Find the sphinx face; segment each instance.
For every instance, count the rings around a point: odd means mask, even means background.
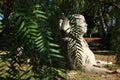
[[[67,33],[67,34],[71,32],[70,31],[74,32],[72,33],[76,32],[80,34],[81,35],[82,35],[87,32],[87,24],[83,15],[78,14],[74,14],[70,17],[73,19],[69,20],[68,18],[65,18],[60,21],[60,25],[61,29]]]
[[[86,33],[87,31],[87,24],[83,15],[78,14],[75,14],[71,16],[75,18],[76,26],[79,30],[79,32]]]

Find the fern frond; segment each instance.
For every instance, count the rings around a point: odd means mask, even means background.
[[[10,69],[5,73],[7,73],[9,78],[16,79],[21,79],[21,80],[25,79],[30,79],[34,75],[41,75],[36,73],[38,72],[36,70],[35,74],[31,75],[35,71],[33,68],[37,69],[38,68],[44,65],[46,65],[50,66],[54,63],[51,62],[55,59],[53,58],[62,58],[62,56],[60,54],[60,47],[56,42],[54,37],[53,39],[53,29],[51,29],[51,27],[48,21],[48,17],[41,7],[39,3],[36,3],[36,0],[15,0],[15,6],[14,11],[9,17],[9,19],[7,19],[9,23],[5,24],[7,30],[8,25],[9,25],[8,34],[7,31],[4,31],[6,34],[2,37],[0,41],[6,49],[7,50],[10,52],[10,55],[8,55],[9,60],[8,64],[9,62],[8,68]],[[23,70],[21,69],[21,65],[25,64],[27,58],[29,58],[31,62],[29,63],[34,67],[29,69]],[[22,51],[20,52],[19,53],[18,48],[21,48],[22,46]],[[9,31],[10,28],[11,31]],[[3,70],[2,68],[0,69]],[[0,66],[1,67],[3,66]]]
[[[18,36],[21,40],[23,42],[21,42],[24,46],[24,44],[28,45],[29,44],[30,49],[37,51],[40,54],[36,54],[34,55],[39,55],[41,59],[41,57],[46,57],[46,60],[48,62],[47,60],[50,60],[51,63],[52,58],[50,57],[59,57],[59,58],[63,56],[60,56],[59,46],[60,47],[58,44],[54,43],[54,39],[52,37],[52,32],[51,27],[49,27],[46,14],[45,12],[41,10],[41,6],[38,4],[34,4],[34,6],[31,2],[32,7],[30,7],[28,12],[26,13],[21,13],[24,11],[26,12],[27,10],[25,11],[23,7],[18,8],[17,12],[16,13],[17,16],[15,17],[19,18],[15,20],[17,20],[15,25],[17,29],[17,31],[16,31]],[[28,7],[28,6],[23,5],[26,7]],[[19,7],[18,5],[20,4],[18,4],[17,7]],[[46,56],[41,56],[44,55]],[[22,2],[21,0],[20,2]],[[28,5],[30,5],[29,3]],[[28,8],[24,8],[26,9]],[[29,11],[29,15],[28,13]]]

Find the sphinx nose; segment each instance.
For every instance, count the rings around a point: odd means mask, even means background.
[[[85,23],[82,23],[81,25],[82,27],[86,27],[89,26]]]
[[[88,26],[85,22],[85,27],[87,27]]]

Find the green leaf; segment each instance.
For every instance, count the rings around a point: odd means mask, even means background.
[[[45,12],[38,10],[34,10],[33,13],[36,14],[45,14]]]
[[[22,32],[24,33],[20,35],[22,35],[21,37],[23,40],[26,36],[27,38],[27,36],[29,32],[29,30],[24,31],[26,32]]]
[[[0,34],[3,30],[3,27],[4,26],[0,25]]]
[[[1,26],[0,24],[0,29],[3,28],[2,24]]]
[[[48,54],[51,56],[59,58],[63,58],[64,57],[58,54]]]
[[[60,53],[60,51],[59,50],[51,49],[50,50],[50,51],[56,53]]]
[[[36,13],[36,17],[40,18],[47,19],[47,17],[43,15],[37,14]]]
[[[37,80],[33,77],[31,77],[30,80]]]
[[[42,40],[43,35],[42,37],[39,33],[38,36],[35,40],[36,42]]]
[[[43,43],[43,40],[38,40],[37,42],[36,40],[36,45],[40,45],[39,44]]]
[[[18,32],[23,31],[24,28],[25,30],[25,22],[23,20],[22,23],[21,23],[19,28],[18,31]],[[20,25],[15,25],[18,26]]]
[[[49,43],[50,46],[59,47],[61,46],[58,45],[53,43]]]

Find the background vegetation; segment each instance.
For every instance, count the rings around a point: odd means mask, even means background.
[[[68,69],[67,61],[65,51],[61,37],[62,37],[59,28],[59,19],[64,16],[67,16],[71,14],[76,14],[76,13],[84,15],[88,24],[88,32],[85,36],[93,36],[102,37],[104,40],[105,45],[109,46],[116,51],[117,55],[117,62],[120,63],[120,44],[119,46],[120,40],[119,34],[120,32],[120,19],[119,15],[120,11],[120,2],[117,0],[0,0],[0,48],[1,52],[3,51],[7,52],[4,54],[0,54],[0,74],[1,79],[6,78],[18,80],[23,80],[23,79],[27,80],[31,79],[36,80],[42,79],[55,80],[59,78],[60,79],[65,79],[65,76],[59,74],[64,73],[63,69]]]

